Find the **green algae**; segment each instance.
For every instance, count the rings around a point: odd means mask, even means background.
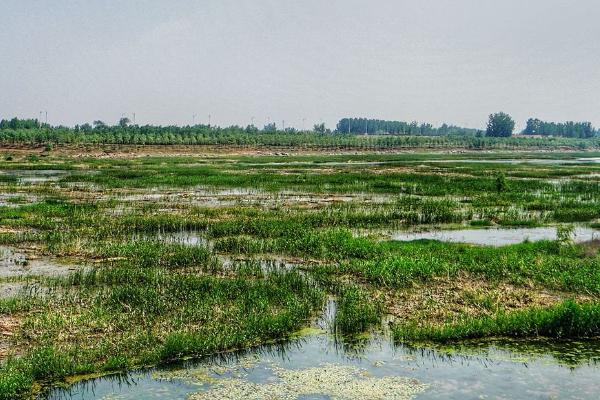
[[[273,367],[272,371],[278,379],[274,382],[259,384],[235,378],[221,380],[209,390],[196,393],[191,396],[189,400],[214,400],[218,399],[245,400],[279,399],[290,400],[313,395],[324,395],[336,400],[358,400],[367,398],[373,400],[408,400],[425,390],[426,386],[413,379],[392,376],[380,377],[371,376],[366,370],[350,366],[344,366],[333,364],[325,364],[318,367],[303,369],[285,369]]]

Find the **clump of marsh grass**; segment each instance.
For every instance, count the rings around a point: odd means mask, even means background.
[[[546,308],[535,308],[512,312],[500,312],[490,317],[474,318],[466,318],[458,322],[440,326],[396,326],[393,330],[395,341],[424,341],[447,342],[468,339],[474,339],[495,337],[522,338],[542,337],[562,339],[575,338],[590,338],[600,336],[600,303],[589,303],[579,304],[571,300],[567,300],[557,305]]]
[[[383,315],[383,305],[378,301],[373,298],[371,294],[357,286],[354,285],[350,286],[344,286],[339,289],[337,300],[337,308],[334,320],[335,333],[346,334],[354,334],[363,333],[367,331],[372,327],[380,323]]]

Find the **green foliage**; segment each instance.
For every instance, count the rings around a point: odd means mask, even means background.
[[[391,121],[361,118],[343,118],[338,123],[336,127],[336,132],[340,133],[363,134],[367,133],[371,134],[384,133],[386,134],[424,136],[440,136],[444,135],[467,136],[476,136],[480,130],[443,124],[438,129],[427,123]]]
[[[5,130],[9,129],[13,130],[22,129],[37,129],[41,126],[40,122],[36,119],[20,119],[15,117],[9,120],[4,119],[0,120],[0,130]]]
[[[372,295],[357,286],[344,286],[339,290],[337,306],[334,323],[336,332],[343,334],[352,334],[363,333],[372,327],[380,324],[383,313],[383,309],[382,304],[372,298]]]
[[[24,398],[30,395],[34,382],[57,382],[69,376],[97,371],[110,371],[163,362],[189,356],[200,356],[226,350],[240,349],[274,339],[284,338],[302,327],[323,303],[323,293],[297,272],[270,271],[258,279],[232,275],[228,278],[171,272],[159,267],[137,268],[134,262],[80,272],[70,277],[55,280],[68,293],[80,293],[75,296],[68,295],[54,300],[53,307],[46,308],[44,313],[33,314],[24,326],[24,335],[37,338],[36,345],[21,357],[10,360],[0,367],[0,399]],[[98,336],[98,330],[105,324],[110,324],[111,334]],[[64,334],[67,330],[70,336],[65,340]]]
[[[129,118],[125,117],[121,117],[118,124],[120,128],[126,128],[130,123],[131,122]]]
[[[161,127],[157,126],[120,125],[109,126],[100,121],[95,121],[93,128],[85,124],[74,128],[45,126],[39,129],[32,128],[0,129],[0,144],[15,144],[42,145],[47,143],[62,144],[103,144],[126,145],[190,145],[249,146],[324,149],[349,149],[365,151],[369,150],[419,148],[455,149],[459,148],[476,150],[517,148],[534,150],[571,148],[577,150],[600,147],[599,140],[595,138],[572,138],[548,137],[543,140],[524,137],[483,137],[478,130],[473,135],[451,126],[436,128],[432,128],[428,125],[417,127],[415,134],[385,134],[377,133],[369,128],[370,135],[350,135],[344,131],[330,133],[326,127],[319,126],[312,132],[280,131],[273,125],[267,125],[262,131],[233,126],[224,128],[199,125],[182,127],[174,126]],[[419,132],[429,132],[430,129],[438,129],[432,137]],[[365,126],[363,125],[359,133],[364,133]]]
[[[531,118],[527,122],[526,127],[522,134],[529,135],[554,136],[582,138],[589,138],[594,137],[597,133],[590,122],[569,122],[561,123],[547,122]]]
[[[537,308],[511,312],[500,312],[491,317],[475,318],[466,318],[457,323],[441,326],[431,326],[423,327],[398,325],[394,330],[394,337],[396,341],[428,341],[445,342],[469,339],[496,337],[522,338],[543,337],[562,339],[571,338],[590,338],[600,336],[600,303],[589,303],[579,304],[573,301],[566,301],[555,306],[547,308]]]
[[[497,175],[495,183],[496,185],[496,191],[499,193],[505,192],[508,188],[508,184],[505,175],[501,173]]]
[[[561,247],[572,246],[574,237],[575,230],[575,226],[571,224],[562,224],[557,227],[557,242]]]
[[[583,294],[594,299],[600,295],[600,261],[593,243],[560,246],[570,236],[559,229],[559,240],[495,247],[429,241],[395,242],[389,238],[401,229],[458,229],[464,226],[554,226],[555,222],[593,221],[600,216],[600,166],[572,161],[597,154],[496,153],[442,154],[381,154],[286,156],[260,156],[65,158],[57,151],[41,159],[2,160],[0,221],[2,245],[34,249],[43,257],[67,258],[68,263],[85,262],[88,267],[60,277],[26,277],[27,281],[52,289],[47,296],[0,299],[0,313],[24,319],[14,337],[23,346],[20,358],[8,360],[0,368],[0,399],[28,395],[35,381],[59,381],[72,374],[119,370],[251,346],[283,338],[305,325],[322,307],[326,290],[339,299],[335,327],[340,334],[357,334],[377,327],[385,310],[380,300],[393,301],[395,295],[421,290],[425,296],[435,285],[466,278],[487,288],[508,285],[520,291],[550,290],[561,298]],[[400,338],[439,338],[483,337],[487,335],[532,336],[539,334],[564,337],[594,334],[596,309],[585,304],[521,314],[506,313],[504,304],[482,290],[460,297],[466,304],[483,309],[488,319],[461,319],[442,333],[442,322],[432,325],[427,314],[419,327],[401,326],[397,331]],[[432,143],[443,148],[460,139],[338,135],[245,133],[200,127],[180,128],[104,127],[99,124],[95,128],[83,127],[77,132],[54,130],[77,143],[84,130],[91,140],[151,141],[159,137],[167,143],[183,141],[198,143],[273,143],[316,146],[411,146]],[[65,170],[61,181],[23,184],[20,173],[56,169]],[[535,142],[531,139],[461,138],[459,143],[502,146]],[[565,159],[564,163],[524,162],[540,158]],[[576,139],[550,139],[548,143],[577,143]],[[181,239],[188,234],[198,239],[198,245]],[[7,130],[3,134],[26,136],[24,131]],[[493,162],[518,157],[518,162]]]
[[[508,137],[512,136],[515,126],[515,122],[508,114],[501,112],[494,114],[489,115],[489,121],[487,127],[486,135],[489,137]]]

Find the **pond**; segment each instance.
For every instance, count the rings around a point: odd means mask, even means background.
[[[494,159],[493,158],[487,159],[484,158],[480,159],[462,159],[458,158],[456,159],[449,159],[427,160],[424,162],[431,163],[470,163],[493,164],[535,164],[539,165],[580,164],[591,164],[600,163],[600,158],[586,158],[564,159],[543,158],[537,159],[533,158],[509,159],[500,159],[502,158]]]
[[[393,241],[410,241],[427,239],[448,242],[465,243],[479,245],[501,246],[521,243],[526,240],[532,241],[549,240],[556,240],[557,236],[557,227],[540,227],[538,228],[502,228],[480,229],[442,230],[438,230],[418,232],[409,232],[403,231],[390,234]],[[600,231],[585,227],[576,227],[574,234],[574,241],[580,243],[600,239]]]
[[[4,246],[0,246],[0,279],[5,278],[14,278],[28,276],[62,276],[70,274],[84,267],[83,266],[62,264],[48,258],[40,258],[15,248]]]
[[[360,349],[346,349],[330,335],[316,333],[276,346],[267,346],[243,353],[234,353],[169,367],[101,378],[80,382],[68,390],[56,389],[45,398],[53,400],[82,399],[132,399],[281,399],[473,399],[477,398],[500,399],[596,399],[600,389],[599,369],[596,360],[600,345],[583,343],[572,345],[558,343],[532,344],[523,347],[498,344],[492,344],[460,354],[460,349],[451,353],[436,350],[395,347],[382,337],[373,338]]]
[[[0,174],[9,175],[16,177],[17,181],[22,184],[32,184],[58,181],[70,172],[66,170],[54,170],[48,169],[46,170],[8,170],[0,171]]]
[[[285,343],[268,345],[242,352],[228,353],[193,361],[188,361],[164,367],[137,371],[82,381],[67,389],[55,389],[39,398],[48,400],[177,399],[205,400],[220,399],[244,400],[291,399],[335,399],[339,400],[380,399],[473,399],[477,398],[500,399],[548,399],[552,398],[595,399],[600,391],[600,369],[597,363],[600,358],[600,342],[484,342],[439,349],[393,345],[386,335],[378,334],[350,343],[328,333],[335,310],[335,303],[331,300],[322,317],[309,332]]]

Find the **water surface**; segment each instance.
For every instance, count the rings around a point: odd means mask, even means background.
[[[352,375],[346,383],[350,385],[368,382],[373,398],[457,399],[597,399],[600,392],[600,370],[596,364],[600,344],[590,342],[530,344],[521,345],[496,343],[465,349],[457,348],[450,352],[423,348],[395,347],[385,338],[378,336],[357,347],[345,345],[329,334],[312,334],[281,345],[265,346],[248,352],[234,353],[159,369],[144,371],[80,382],[69,390],[57,389],[46,398],[53,400],[64,399],[132,399],[210,399],[219,397],[225,399],[259,399],[261,393],[275,393],[295,387],[299,394],[287,393],[290,398],[307,399],[331,399],[338,389],[328,386],[326,382],[316,385],[326,393],[301,394],[311,390],[311,382],[300,388],[287,383],[282,371],[290,371],[298,376],[314,374],[334,382],[347,377],[330,376],[345,373]],[[356,396],[346,393],[345,399],[361,399],[357,390]],[[398,386],[390,386],[386,379],[394,379]]]
[[[82,381],[67,389],[56,389],[39,398],[47,400],[82,400],[185,399],[198,400],[221,399],[241,400],[302,399],[374,400],[415,399],[596,399],[600,389],[600,341],[547,342],[543,341],[503,341],[472,343],[437,349],[393,344],[386,332],[350,342],[330,334],[337,304],[331,299],[322,315],[309,333],[283,343],[261,346],[247,351],[226,353],[202,359],[183,362],[167,366]]]
[[[437,230],[418,232],[399,232],[391,234],[392,240],[401,241],[410,241],[427,239],[448,242],[465,243],[479,245],[501,246],[521,243],[526,240],[532,241],[549,240],[557,240],[557,227],[540,227],[538,228],[501,228],[479,229],[443,230]],[[596,239],[600,239],[600,231],[585,227],[577,227],[575,230],[573,240],[578,243],[591,241]]]

